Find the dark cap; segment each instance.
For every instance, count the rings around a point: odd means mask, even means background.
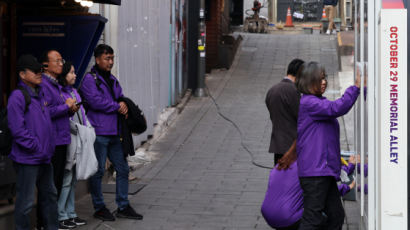
[[[42,66],[33,55],[27,54],[28,55],[23,55],[18,59],[17,66],[17,70],[18,72],[23,71],[27,69],[33,71],[31,72],[37,73],[41,72]]]

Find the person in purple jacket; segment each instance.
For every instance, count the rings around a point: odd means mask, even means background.
[[[55,139],[56,148],[52,159],[52,163],[54,168],[54,181],[59,196],[61,191],[64,175],[64,171],[66,159],[67,146],[71,141],[69,119],[69,117],[79,109],[75,100],[71,98],[65,99],[62,94],[62,86],[58,83],[57,78],[62,71],[62,67],[65,61],[62,58],[59,52],[55,50],[47,50],[42,56],[41,61],[44,67],[42,86],[44,90],[45,98],[50,109],[50,113],[53,123],[53,136]]]
[[[322,88],[327,86],[322,84],[326,77],[325,69],[316,62],[309,62],[302,66],[301,76],[297,80],[297,86],[299,91],[303,94],[300,101],[298,124],[297,153],[298,172],[301,188],[302,186],[304,201],[304,211],[299,229],[320,229],[324,228],[333,230],[342,229],[344,218],[344,210],[340,199],[340,195],[337,185],[340,176],[341,164],[340,158],[339,125],[336,118],[345,114],[352,108],[359,94],[360,80],[360,74],[356,77],[355,85],[348,88],[342,97],[334,101],[330,101],[322,96]]]
[[[51,160],[54,150],[54,143],[52,122],[50,117],[48,105],[45,99],[43,88],[40,84],[42,82],[41,71],[41,64],[31,55],[22,55],[17,62],[17,72],[21,80],[18,84],[19,90],[14,90],[9,97],[7,109],[8,113],[8,125],[10,129],[12,137],[12,148],[9,157],[13,161],[17,176],[16,187],[16,199],[14,215],[16,229],[23,229],[27,230],[31,229],[30,218],[30,213],[34,205],[35,188],[37,185],[38,197],[38,204],[42,213],[43,220],[42,221],[45,228],[54,230],[58,229],[57,211],[57,192],[53,180],[53,169],[51,164]],[[26,108],[26,101],[23,90],[30,96],[30,102]]]
[[[349,176],[348,178],[348,176],[352,174],[355,168],[356,162],[356,158],[353,154],[349,159],[347,166],[343,163],[345,162],[343,158],[341,158],[342,162],[341,171],[340,177],[341,181],[338,181],[338,189],[342,197],[346,195],[347,193],[351,191],[355,185],[355,181],[354,180],[350,182]],[[323,79],[321,85],[321,94],[324,94],[327,88],[327,79]],[[351,183],[347,184],[342,183],[343,182],[349,182]]]
[[[342,159],[342,164],[340,177],[341,181],[338,182],[338,189],[342,197],[344,196],[349,192],[355,187],[356,183],[355,181],[350,179],[349,176],[354,172],[356,165],[356,161],[357,159],[355,155],[351,155],[349,158],[348,162],[345,162],[343,158]],[[349,183],[350,184],[345,184],[345,183]]]
[[[86,221],[78,217],[75,208],[75,192],[77,180],[76,177],[76,169],[75,165],[76,161],[76,157],[75,153],[71,154],[68,150],[67,157],[67,161],[64,172],[64,176],[61,193],[58,199],[58,208],[59,230],[76,228],[74,227],[78,226],[86,225]],[[59,84],[63,86],[62,92],[65,99],[72,98],[76,100],[77,104],[80,108],[70,119],[73,120],[78,120],[82,125],[87,125],[87,120],[84,109],[81,105],[81,99],[77,91],[73,86],[76,80],[76,75],[74,67],[70,61],[64,63],[62,73],[57,77]],[[73,129],[69,131],[76,133],[78,130]],[[71,144],[76,144],[74,140]]]
[[[100,44],[94,49],[95,64],[90,73],[86,74],[82,80],[79,90],[88,109],[87,115],[91,124],[95,129],[96,135],[96,140],[94,146],[96,155],[98,162],[98,170],[96,174],[90,178],[90,190],[95,211],[94,217],[106,221],[114,221],[115,218],[110,211],[106,208],[102,192],[102,178],[104,174],[106,160],[107,156],[113,165],[116,172],[116,203],[118,207],[115,215],[120,218],[142,219],[144,217],[139,214],[130,206],[128,198],[128,188],[129,168],[128,163],[122,149],[122,144],[120,139],[119,114],[128,115],[128,108],[124,102],[118,102],[118,98],[123,97],[122,89],[118,80],[110,73],[114,63],[114,52],[112,48],[105,44]]]

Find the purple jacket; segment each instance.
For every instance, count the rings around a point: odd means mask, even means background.
[[[55,141],[56,145],[65,145],[70,143],[71,141],[70,131],[69,118],[72,114],[70,113],[69,108],[67,104],[65,104],[65,100],[62,94],[62,86],[55,81],[50,79],[52,77],[46,76],[48,75],[43,74],[43,80],[41,84],[44,91],[45,99],[48,105],[53,124],[53,136],[55,137]]]
[[[364,177],[367,177],[368,175],[368,164],[364,164]],[[357,164],[358,174],[361,174],[361,167],[360,163]]]
[[[364,184],[364,194],[366,194],[367,196],[368,192],[368,184]],[[361,186],[359,186],[361,185],[357,186],[358,192],[361,192]]]
[[[75,96],[75,100],[76,98],[77,103],[82,101],[80,96],[76,89],[71,86],[64,86],[62,90],[63,97],[66,99],[70,98],[74,98],[73,97],[71,94],[72,92]],[[82,122],[84,122],[83,126],[84,125],[87,126],[87,120],[85,119],[83,119],[86,115],[85,112],[83,105],[81,105],[80,108],[79,112],[81,113],[82,117]],[[75,114],[72,115],[75,116]]]
[[[288,170],[280,170],[280,171],[275,168],[270,172],[268,188],[261,209],[262,214],[267,223],[273,228],[287,227],[301,219],[303,212],[303,191],[300,185],[298,174],[298,165],[295,161]],[[350,191],[349,185],[341,184],[337,186],[341,196],[343,196]]]
[[[303,191],[299,183],[297,163],[295,162],[286,170],[281,170],[273,169],[270,173],[269,182],[264,201],[261,208],[262,214],[268,224],[274,228],[290,226],[302,218],[303,210]]]
[[[303,95],[300,102],[298,121],[298,131],[297,146],[299,173],[299,177],[324,176],[332,176],[339,180],[341,167],[340,154],[339,125],[336,118],[345,114],[352,108],[359,94],[360,90],[356,86],[352,86],[347,89],[342,97],[334,101],[330,101],[323,97],[319,97],[312,95]]]
[[[113,87],[114,99],[111,93],[108,85],[105,81],[103,77],[96,73],[97,77],[101,83],[98,88],[94,77],[89,73],[84,76],[80,90],[82,94],[84,100],[87,102],[88,108],[87,116],[90,122],[95,129],[96,135],[119,135],[118,124],[118,112],[117,112],[120,107],[117,101],[119,98],[123,96],[121,87],[117,79],[112,75],[109,77],[114,80]],[[90,71],[97,72],[94,68]]]
[[[341,196],[343,196],[347,194],[349,192],[350,192],[351,189],[350,189],[349,185],[345,184],[338,184],[338,189],[340,193]]]
[[[12,148],[9,156],[14,162],[31,165],[45,164],[49,164],[53,155],[55,145],[54,144],[53,127],[47,104],[44,98],[43,88],[39,87],[38,95],[35,94],[32,89],[20,81],[19,85],[25,88],[31,97],[31,102],[26,111],[25,110],[25,100],[24,96],[20,90],[14,90],[9,97],[7,108],[8,112],[7,116],[8,120],[8,125],[11,131],[12,137]]]
[[[349,163],[347,164],[349,165],[344,165],[343,163],[342,167],[342,171],[343,169],[347,174],[348,175],[352,174],[353,173],[355,168],[355,164]]]

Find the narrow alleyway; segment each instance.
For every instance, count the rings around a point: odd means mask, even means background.
[[[91,203],[88,197],[80,201],[77,208],[82,217],[89,218],[88,229],[145,229],[155,230],[159,229],[170,230],[175,229],[200,230],[259,229],[269,229],[259,211],[266,189],[269,170],[253,165],[251,156],[241,145],[241,140],[254,156],[254,160],[259,164],[271,167],[273,156],[268,153],[271,125],[264,101],[267,90],[285,76],[287,65],[293,58],[300,58],[309,61],[317,61],[325,65],[329,76],[329,90],[328,97],[334,98],[339,95],[337,72],[338,66],[335,37],[319,35],[280,35],[246,34],[233,65],[230,70],[216,70],[207,77],[207,84],[212,95],[216,100],[222,113],[237,124],[243,135],[237,132],[234,126],[218,115],[217,110],[210,97],[204,98],[191,98],[187,105],[176,121],[162,138],[150,147],[150,151],[157,152],[160,159],[153,164],[151,169],[143,173],[141,182],[148,185],[135,195],[130,197],[133,207],[144,215],[144,221],[120,220],[113,222],[102,222],[92,219]],[[112,210],[116,209],[114,194],[105,194],[108,207]]]

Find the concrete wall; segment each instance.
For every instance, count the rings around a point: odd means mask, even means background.
[[[139,141],[144,140],[147,135],[153,133],[153,124],[157,122],[159,113],[168,106],[169,100],[169,75],[170,51],[169,47],[170,15],[170,1],[156,0],[139,0],[137,1],[123,1],[123,5],[119,8],[118,21],[118,31],[119,71],[120,81],[126,95],[132,99],[139,105],[144,112],[146,116],[148,124],[148,130],[142,135],[135,139],[135,145]]]
[[[141,135],[134,137],[134,143],[137,148],[142,141],[146,141],[148,135],[153,135],[153,125],[158,122],[158,114],[169,105],[169,82],[170,44],[169,40],[170,34],[170,1],[156,0],[139,0],[137,1],[122,1],[122,6],[101,5],[97,4],[89,11],[101,14],[109,20],[106,25],[104,34],[103,41],[113,47],[115,51],[115,62],[113,72],[119,80],[126,96],[132,99],[142,109],[146,116],[148,124],[148,130]]]

